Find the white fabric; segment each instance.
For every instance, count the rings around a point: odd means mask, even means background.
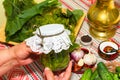
[[[42,26],[35,31],[34,33],[35,35],[25,40],[26,41],[26,45],[30,47],[31,48],[33,52],[38,52],[42,53],[40,52],[47,54],[53,50],[54,50],[55,53],[58,53],[62,51],[63,50],[67,50],[70,46],[71,45],[72,45],[71,41],[69,37],[70,31],[65,29],[64,28],[63,24],[61,27],[61,24],[53,25],[49,24],[51,25]],[[57,30],[52,30],[52,29],[56,29]],[[50,29],[51,31],[49,32]],[[41,33],[42,31],[42,35]],[[51,29],[50,28],[51,26]]]
[[[49,36],[58,34],[64,31],[64,26],[61,24],[51,24],[47,25],[44,25],[42,26],[33,33],[37,34],[38,34],[38,33],[42,35],[43,36]]]

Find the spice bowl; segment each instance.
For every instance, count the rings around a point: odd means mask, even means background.
[[[106,60],[112,60],[116,59],[119,55],[119,48],[117,44],[111,41],[105,41],[101,42],[98,48],[98,53],[100,57]]]
[[[86,35],[82,35],[80,39],[80,42],[81,44],[86,46],[91,44],[92,42],[92,37],[90,35],[84,34]]]

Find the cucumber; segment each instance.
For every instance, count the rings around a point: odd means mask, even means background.
[[[120,79],[120,66],[117,66],[115,70],[117,74],[119,79]]]
[[[107,68],[103,62],[99,62],[97,65],[97,69],[98,73],[102,80],[113,80],[113,77],[112,77],[110,72],[109,72]]]
[[[118,75],[116,74],[113,75],[113,80],[119,80]]]
[[[115,70],[117,75],[118,75],[119,80],[120,78],[120,66],[117,66]]]
[[[89,68],[86,70],[85,71],[82,76],[80,80],[90,80],[92,74],[92,70]]]
[[[93,72],[93,73],[90,80],[102,80],[99,75],[97,69]]]
[[[120,66],[117,66],[115,70],[117,70],[115,71],[120,73]]]
[[[110,74],[113,78],[114,74],[113,71],[112,73],[111,71]]]

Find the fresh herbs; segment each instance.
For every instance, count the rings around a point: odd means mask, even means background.
[[[42,25],[54,23],[64,24],[65,28],[66,28],[72,31],[74,29],[77,22],[83,14],[83,11],[79,10],[70,11],[68,10],[67,9],[65,13],[63,13],[60,7],[60,2],[59,4],[58,0],[45,0],[45,1],[38,4],[33,1],[35,0],[4,0],[4,7],[6,12],[7,20],[5,32],[6,36],[6,41],[22,42],[23,41],[27,38],[32,36],[33,34],[31,33],[37,29],[35,28],[37,28]]]

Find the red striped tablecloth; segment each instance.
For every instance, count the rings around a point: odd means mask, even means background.
[[[88,10],[91,5],[92,4],[97,0],[59,0],[63,3],[63,7],[65,7],[71,10],[76,9],[82,9],[86,14]],[[100,61],[107,63],[111,65],[112,63],[115,67],[117,65],[115,63],[120,66],[119,61],[120,63],[120,57],[119,57],[116,59],[112,61],[108,61],[104,60],[103,59],[99,57],[98,52],[98,46],[101,41],[99,40],[97,40],[93,38],[93,42],[91,46],[85,46],[81,45],[86,48],[87,48],[93,53],[97,56],[97,62],[101,62]],[[87,18],[85,18],[84,23],[83,21],[82,27],[80,31],[76,40],[77,43],[81,43],[79,42],[80,40],[80,36],[84,34],[89,34],[89,26],[87,20]],[[120,22],[117,27],[117,30],[115,36],[110,39],[112,41],[118,44],[120,48]],[[79,80],[81,76],[81,74],[77,74],[73,73],[71,77],[71,80]]]
[[[39,62],[37,61],[34,62],[34,63],[24,66],[17,67],[13,69],[6,74],[2,77],[0,77],[0,80],[43,80],[42,75],[42,68]],[[91,4],[92,4],[96,1],[94,0],[58,0],[63,4],[62,6],[71,10],[76,9],[82,9],[86,14],[88,10]],[[87,18],[85,18],[84,23],[83,21],[82,27],[80,31],[76,40],[77,43],[79,43],[79,40],[81,39],[79,39],[81,35],[85,34],[89,34],[89,26],[87,22]],[[100,58],[97,53],[97,48],[100,42],[100,41],[93,38],[93,42],[92,46],[87,46],[88,49],[89,47],[91,51],[96,54],[99,63],[99,61],[109,62],[107,61],[106,61]],[[113,41],[117,43],[118,44],[120,44],[120,26],[118,26],[118,29],[114,37],[110,39]],[[71,80],[79,80],[81,76],[82,75],[78,74],[72,73]],[[0,45],[0,49],[2,49],[6,47],[5,45],[1,44]],[[118,58],[114,61],[119,61],[120,58]]]

